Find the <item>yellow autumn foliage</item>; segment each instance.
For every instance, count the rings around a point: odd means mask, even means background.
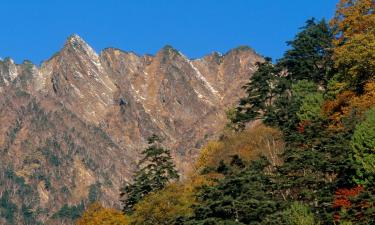
[[[180,217],[186,217],[192,215],[192,210],[191,206],[195,201],[193,189],[189,185],[175,184],[171,184],[162,190],[152,193],[148,195],[141,201],[135,205],[134,212],[131,216],[131,224],[138,225],[158,225],[169,224],[177,218]]]
[[[360,85],[366,80],[375,78],[375,32],[371,33],[365,34],[359,34],[355,35],[350,39],[343,45],[335,48],[334,58],[335,60],[335,64],[337,68],[342,68],[348,80]]]
[[[273,165],[278,165],[282,162],[279,156],[283,151],[284,145],[281,132],[275,129],[260,124],[237,133],[229,132],[225,134],[221,140],[209,142],[206,146],[202,148],[201,152],[196,164],[196,169],[199,170],[205,167],[215,167],[219,165],[220,161],[229,162],[233,155],[238,155],[242,159],[246,161],[251,161],[262,155],[267,157]]]
[[[343,78],[350,81],[357,86],[361,87],[367,80],[375,78],[375,1],[371,0],[341,0],[338,5],[335,17],[331,22],[331,25],[337,38],[334,41],[335,46],[334,51],[334,59],[336,67],[339,69],[344,76]]]
[[[375,25],[374,10],[375,12],[375,2],[372,0],[340,0],[337,6],[336,12],[334,17],[331,21],[331,25],[334,30],[334,34],[337,35],[337,39],[334,42],[336,46],[339,46],[346,42],[346,40],[351,39],[354,35],[360,34],[369,33],[369,31],[374,29]]]
[[[151,193],[135,205],[133,214],[129,216],[131,225],[148,225],[171,224],[176,218],[183,217],[187,217],[191,216],[193,212],[192,205],[196,203],[196,195],[199,187],[206,186],[204,185],[210,186],[215,184],[214,178],[219,178],[223,176],[221,175],[213,173],[203,175],[191,172],[183,182],[172,183],[163,189],[159,191]]]
[[[105,208],[98,203],[94,203],[87,209],[81,218],[77,220],[76,225],[126,225],[130,224],[129,218],[126,217],[122,212],[115,209],[107,208]]]

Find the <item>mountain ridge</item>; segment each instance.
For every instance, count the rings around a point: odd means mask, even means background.
[[[60,49],[52,54],[50,54],[52,55],[39,63],[40,64],[33,62],[33,61],[26,58],[21,61],[20,63],[15,61],[12,57],[13,56],[8,56],[0,57],[0,61],[5,61],[11,59],[15,64],[19,65],[26,61],[30,62],[38,68],[40,68],[43,63],[50,60],[52,58],[61,51],[61,50],[64,46],[69,40],[70,38],[75,37],[80,39],[87,44],[88,44],[80,35],[76,33],[72,33],[66,37],[64,42]],[[171,47],[171,48],[181,52],[181,51],[174,47],[174,46],[170,44],[166,44],[153,54],[151,53],[147,53],[147,52],[142,54],[132,50],[126,50],[116,47],[113,46],[109,47],[105,47],[98,51],[93,48],[89,45],[93,50],[95,52],[99,55],[104,51],[108,50],[109,49],[119,50],[126,53],[133,53],[138,56],[140,57],[145,56],[155,56],[157,53],[159,51],[167,46]],[[199,57],[187,57],[191,60],[199,60],[216,53],[221,56],[223,56],[229,53],[234,50],[239,49],[247,49],[252,51],[257,55],[261,56],[261,54],[254,49],[247,45],[241,45],[241,44],[236,47],[231,48],[227,50],[224,52],[216,51],[214,50],[203,55]]]

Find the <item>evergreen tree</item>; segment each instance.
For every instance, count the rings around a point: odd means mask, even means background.
[[[179,177],[178,173],[175,169],[175,167],[169,150],[164,148],[159,145],[161,141],[159,137],[153,134],[148,140],[149,147],[145,149],[142,153],[144,158],[140,161],[138,167],[141,169],[135,174],[134,183],[125,185],[122,189],[121,195],[123,206],[123,211],[126,213],[132,213],[134,205],[144,198],[148,193],[160,190],[164,188],[171,180],[177,180]]]
[[[291,49],[284,54],[283,58],[279,60],[277,66],[279,70],[284,72],[278,75],[277,85],[274,91],[276,97],[273,102],[272,110],[264,121],[267,125],[275,126],[288,133],[296,129],[300,121],[296,113],[299,111],[303,103],[299,89],[303,89],[307,90],[301,95],[308,94],[317,93],[318,88],[325,88],[329,80],[334,74],[332,55],[333,48],[332,41],[332,33],[327,23],[323,20],[317,22],[311,18],[296,36],[294,40],[287,42]],[[317,95],[314,95],[315,100],[322,102]]]
[[[375,108],[371,108],[368,112],[365,120],[357,126],[353,135],[351,143],[352,148],[354,152],[353,156],[354,160],[359,166],[357,172],[356,180],[359,184],[364,185],[374,186],[375,182]]]
[[[355,171],[350,160],[350,152],[349,141],[350,133],[332,133],[325,130],[324,121],[319,122],[315,122],[305,125],[303,129],[290,135],[283,157],[284,163],[277,171],[277,190],[289,201],[300,201],[310,206],[319,217],[324,221],[332,221],[332,216],[333,210],[331,206],[333,199],[334,192],[338,187],[351,185],[351,177]]]
[[[236,128],[240,129],[244,128],[244,124],[249,121],[264,118],[268,111],[272,111],[272,103],[274,96],[273,92],[276,85],[276,75],[278,72],[276,67],[272,63],[271,58],[266,58],[264,63],[257,63],[258,69],[251,77],[248,83],[243,87],[246,91],[247,95],[246,97],[240,99],[239,104],[237,108],[235,116],[231,118],[233,124],[237,125]]]
[[[253,162],[247,168],[239,157],[233,157],[232,161],[228,166],[221,162],[216,171],[224,174],[224,178],[217,180],[217,185],[213,186],[203,186],[198,194],[197,199],[199,204],[196,204],[194,208],[194,215],[184,224],[259,224],[275,212],[282,207],[277,201],[272,200],[272,193],[271,189],[273,184],[270,178],[265,174],[265,167],[269,165],[266,159],[262,158]]]
[[[333,35],[329,26],[324,19],[320,21],[316,22],[314,18],[306,21],[306,25],[303,27],[301,32],[297,34],[294,40],[287,42],[291,49],[287,51],[279,62],[280,66],[286,69],[290,80],[310,80],[322,85],[326,85],[327,81],[331,78],[333,70],[333,64],[332,57],[333,45],[332,43]]]
[[[299,81],[313,82],[317,85],[314,91],[318,88],[325,87],[334,73],[334,63],[331,58],[333,49],[332,41],[333,35],[328,25],[324,20],[317,22],[313,19],[309,19],[294,40],[287,42],[291,49],[286,52],[276,65],[273,65],[270,58],[266,58],[266,62],[258,64],[258,69],[250,79],[249,83],[244,86],[247,94],[244,98],[240,99],[237,109],[236,115],[231,117],[231,123],[237,126],[233,127],[243,128],[247,122],[258,119],[262,119],[265,124],[278,127],[284,130],[293,129],[293,124],[298,124],[296,113],[299,109],[302,103],[298,99],[294,99],[292,87],[295,83]]]
[[[245,163],[238,157],[222,160],[215,158],[219,149],[231,151],[225,144],[211,148],[203,154],[205,160],[210,159],[213,163],[200,164],[210,181],[198,189],[196,203],[193,207],[193,216],[184,215],[175,223],[180,224],[274,224],[282,225],[302,224],[374,224],[375,212],[374,167],[375,109],[370,110],[363,121],[363,114],[356,112],[373,107],[372,85],[374,66],[373,60],[374,28],[374,0],[341,0],[336,17],[333,21],[335,34],[325,21],[308,20],[303,28],[289,44],[290,48],[275,66],[268,57],[263,63],[258,63],[258,69],[244,87],[248,95],[241,99],[236,109],[228,112],[228,116],[237,131],[245,127],[246,123],[259,119],[267,125],[279,128],[283,133],[285,144],[285,150],[282,155],[283,163],[270,171],[266,159],[255,160],[249,164]],[[140,170],[135,179],[134,187],[128,189],[130,206],[136,202],[146,194],[165,185],[162,179],[155,179],[157,172],[150,176],[146,170]],[[338,114],[333,117],[329,114],[331,109]],[[332,127],[339,120],[341,127]],[[327,84],[334,87],[327,91]],[[340,117],[341,112],[346,117]]]

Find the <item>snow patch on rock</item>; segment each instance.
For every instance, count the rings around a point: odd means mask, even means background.
[[[209,91],[215,95],[219,95],[217,90],[215,90],[212,86],[207,80],[201,73],[187,57],[180,52],[180,55],[188,62],[191,67],[195,72],[197,78],[203,82],[203,83]]]

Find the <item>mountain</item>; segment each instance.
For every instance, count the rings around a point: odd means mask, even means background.
[[[262,57],[248,47],[235,48],[223,55],[215,52],[202,58],[193,60],[188,58],[171,46],[166,46],[154,55],[139,55],[113,48],[106,48],[99,55],[84,41],[78,35],[71,35],[61,50],[39,66],[34,65],[28,61],[18,64],[8,57],[0,62],[0,223],[16,224],[48,224],[71,223],[88,203],[97,200],[108,206],[118,207],[119,189],[123,183],[131,180],[132,173],[149,136],[156,134],[164,138],[164,144],[172,150],[173,157],[180,172],[184,174],[190,166],[200,147],[215,136],[224,126],[226,122],[225,110],[231,107],[244,94],[241,88],[256,69],[256,62],[263,61]]]

